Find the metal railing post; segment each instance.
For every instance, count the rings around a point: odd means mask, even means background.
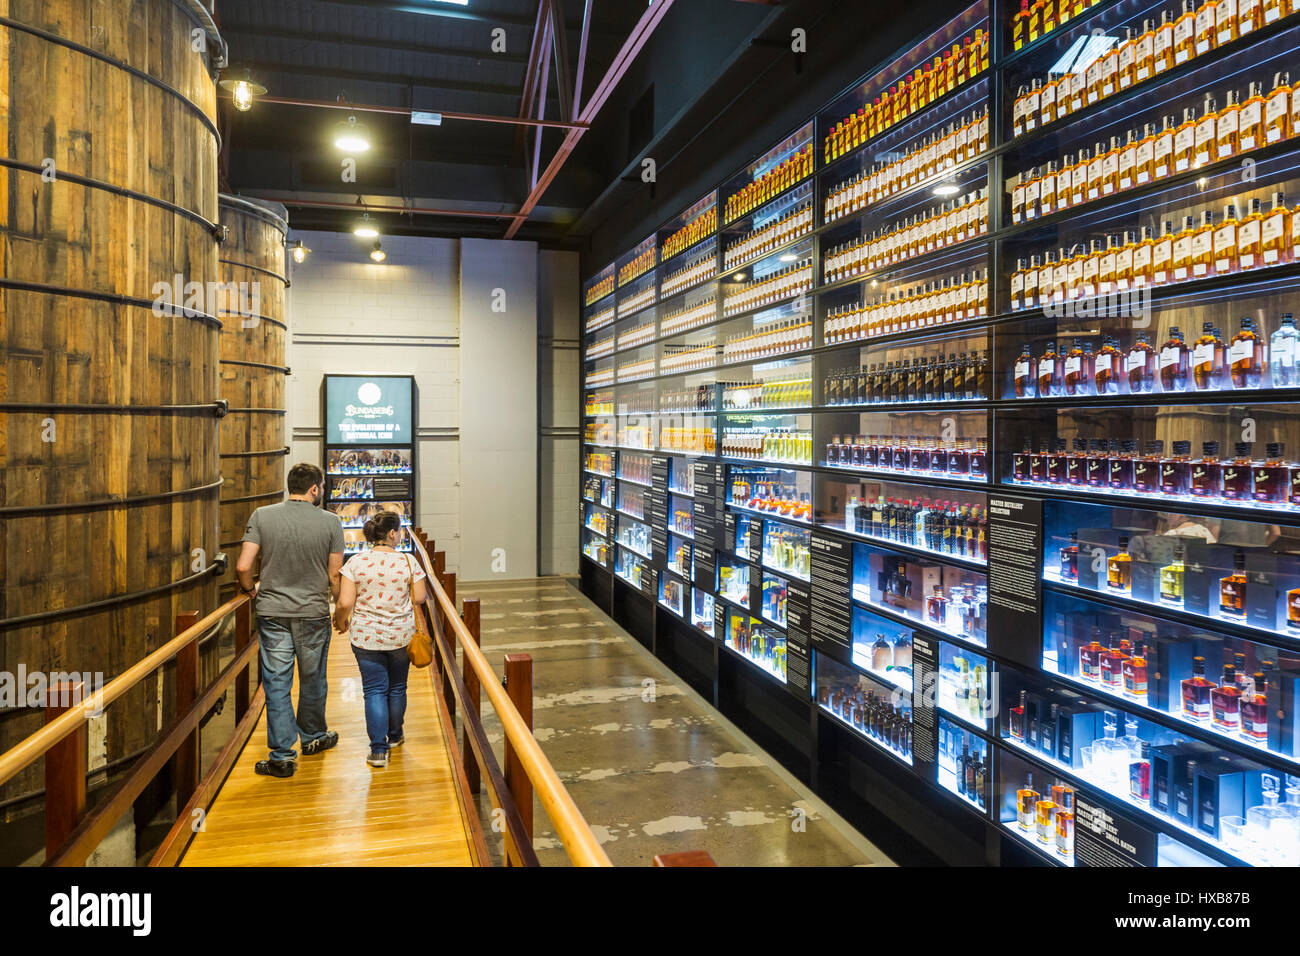
[[[481,701],[480,686],[477,675],[473,668],[466,666],[464,670],[464,683],[467,691],[466,710],[463,731],[462,755],[464,771],[467,785],[471,793],[479,794],[481,787],[480,769],[472,754],[470,740],[470,720],[477,722],[481,716]],[[466,599],[463,603],[462,619],[473,642],[478,646],[481,626],[479,599]]]
[[[200,675],[199,668],[199,642],[194,639],[176,653],[175,720],[179,722],[186,716],[194,705],[199,692]],[[184,738],[173,758],[174,780],[177,806],[182,807],[187,803],[197,787],[200,779],[199,739],[197,727]],[[200,616],[197,611],[186,611],[177,615],[175,622],[175,635],[179,636],[198,623]]]
[[[87,725],[83,722],[77,729],[45,751],[45,818],[46,860],[52,858],[81,820],[86,805],[87,745]],[[48,686],[44,718],[47,724],[74,706],[80,706],[84,689],[83,682],[62,682]]]
[[[533,695],[532,657],[526,654],[509,654],[504,657],[506,690],[509,697],[529,731],[533,730]],[[505,748],[504,776],[531,843],[533,835],[533,787],[524,767],[507,737]],[[510,865],[511,848],[507,837],[507,864]]]

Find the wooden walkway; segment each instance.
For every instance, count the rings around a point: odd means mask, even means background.
[[[463,826],[428,670],[410,672],[404,744],[392,752],[387,769],[370,768],[363,760],[368,752],[359,670],[345,635],[333,635],[329,657],[328,727],[340,734],[338,746],[322,754],[298,758],[298,772],[286,779],[258,776],[252,767],[267,756],[265,712],[182,860],[181,866],[472,865],[469,842]]]

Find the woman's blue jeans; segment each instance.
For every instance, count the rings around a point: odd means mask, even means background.
[[[400,738],[403,734],[403,723],[407,700],[407,684],[410,662],[406,647],[390,650],[370,650],[351,645],[361,673],[366,726],[372,752],[388,752],[388,738]]]

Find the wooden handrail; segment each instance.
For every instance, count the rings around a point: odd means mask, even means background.
[[[67,710],[0,756],[0,786],[9,780],[87,722],[90,716],[100,713],[107,705],[121,696],[215,626],[250,599],[242,594],[233,598],[156,650],[130,667],[80,703]]]
[[[497,714],[508,742],[514,748],[515,756],[530,781],[571,861],[578,866],[613,866],[525,722],[496,677],[490,665],[461,620],[456,608],[434,575],[430,575],[428,583],[456,640],[461,646],[463,657],[476,676]],[[424,568],[433,569],[433,563],[416,535],[408,535],[409,539],[422,557]]]

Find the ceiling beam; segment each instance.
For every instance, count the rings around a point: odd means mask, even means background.
[[[584,0],[584,8],[576,74],[573,91],[573,104],[571,117],[576,115],[581,110],[582,102],[583,83],[588,50],[589,32],[593,0]]]
[[[273,89],[273,84],[266,83],[266,78],[278,74],[320,77],[330,81],[351,80],[394,86],[406,90],[411,87],[423,87],[432,89],[503,96],[513,98],[518,97],[518,87],[506,84],[478,83],[424,76],[400,75],[392,73],[363,70],[347,70],[332,66],[304,66],[262,61],[241,61],[241,65],[258,75],[259,81]],[[337,83],[333,83],[331,87],[337,91]]]
[[[303,43],[329,44],[350,47],[359,47],[424,55],[468,59],[501,63],[523,64],[527,62],[526,57],[520,54],[490,52],[487,48],[471,49],[414,43],[315,31],[302,31],[270,28],[252,24],[222,24],[222,35],[228,39],[236,38],[231,45],[237,50],[240,46],[240,40],[267,38]],[[232,62],[237,62],[237,56],[232,56]]]
[[[547,96],[551,62],[550,49],[552,45],[552,23],[548,17],[543,29],[540,85],[535,106],[536,118],[544,118]],[[536,128],[530,163],[530,175],[529,188],[536,184],[539,171],[543,129],[540,125]],[[543,6],[549,6],[549,0],[542,0]]]
[[[264,95],[257,98],[257,103],[342,110],[349,112],[369,112],[408,116],[413,112],[412,108],[374,105],[361,105],[348,102],[304,99]],[[585,128],[583,124],[571,121],[538,119],[449,111],[438,111],[444,120],[477,122],[535,127],[575,128]],[[231,94],[220,90],[218,97],[229,99]]]
[[[375,11],[438,17],[490,24],[494,26],[528,28],[533,26],[534,19],[508,13],[478,12],[440,5],[430,4],[426,6],[399,0],[322,0],[318,0],[318,5],[360,6]],[[576,31],[583,25],[578,21],[566,22],[566,29]],[[617,35],[614,30],[598,30],[592,32],[613,37]]]
[[[566,31],[562,25],[561,13],[559,9],[559,0],[546,0],[551,26],[551,31],[556,73],[556,90],[559,98],[560,118],[570,121],[573,117],[572,107],[573,103]]]
[[[673,4],[673,0],[658,0],[645,10],[579,116],[580,121],[589,124],[600,111],[639,53]],[[568,132],[556,154],[525,200],[505,235],[507,239],[513,238],[555,178],[583,136],[585,129],[573,129]]]

